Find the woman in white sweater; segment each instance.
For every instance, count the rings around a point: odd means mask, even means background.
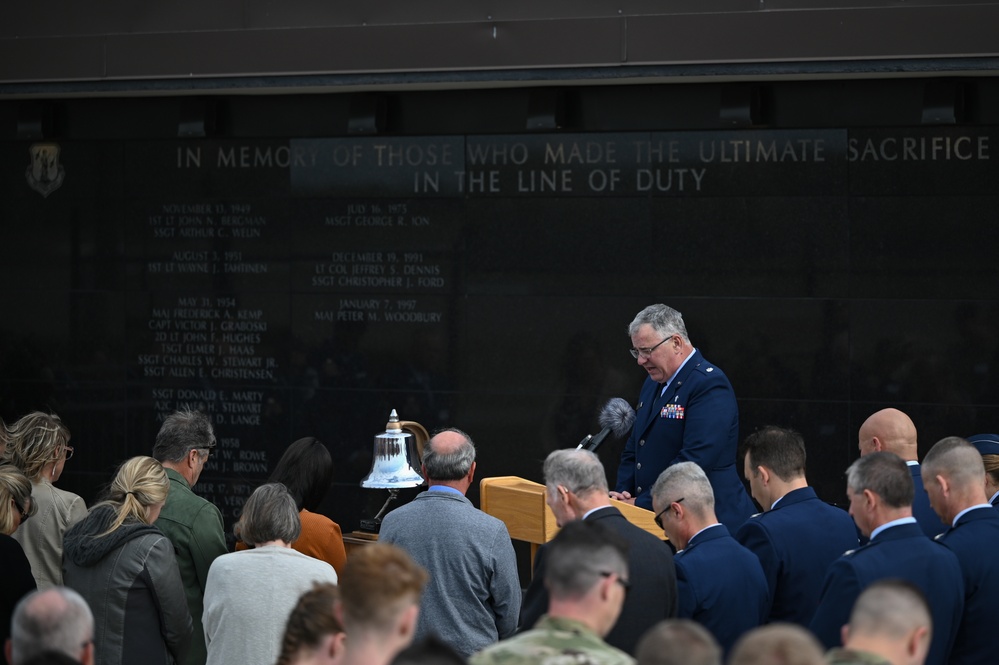
[[[257,488],[247,501],[234,530],[236,537],[254,548],[219,556],[211,565],[206,583],[203,621],[208,654],[207,665],[273,665],[279,654],[283,632],[289,616],[301,595],[312,588],[315,582],[337,583],[336,571],[329,564],[297,552],[290,547],[300,534],[301,527],[296,502],[283,484],[269,483]]]

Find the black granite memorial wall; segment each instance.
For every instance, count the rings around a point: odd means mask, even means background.
[[[810,479],[825,500],[843,503],[843,470],[856,455],[856,428],[872,411],[891,405],[910,413],[919,430],[922,452],[944,435],[999,430],[999,274],[996,270],[999,132],[994,126],[795,127],[762,129],[465,133],[357,137],[297,135],[179,139],[134,135],[0,141],[0,217],[4,225],[0,270],[0,417],[10,421],[32,409],[54,409],[72,429],[76,452],[60,484],[92,501],[124,457],[148,453],[161,420],[182,404],[205,409],[215,421],[220,446],[196,490],[220,505],[230,526],[248,493],[265,479],[286,446],[300,436],[318,436],[334,454],[336,483],[323,509],[349,531],[385,497],[358,484],[370,466],[371,443],[393,409],[430,429],[453,425],[471,433],[479,447],[479,476],[518,475],[538,480],[544,455],[598,430],[597,411],[610,396],[634,401],[645,375],[628,353],[627,324],[644,305],[663,301],[684,313],[693,343],[728,373],[739,399],[742,436],[768,423],[802,430],[808,447]],[[615,470],[620,441],[600,451],[611,473]]]

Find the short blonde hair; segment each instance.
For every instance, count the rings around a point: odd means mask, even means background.
[[[102,503],[112,506],[116,512],[116,518],[110,528],[102,536],[114,532],[127,520],[132,519],[148,523],[147,508],[165,502],[170,488],[170,481],[161,463],[153,458],[146,456],[137,456],[125,461],[119,468],[113,481],[107,492],[107,499]]]
[[[46,465],[58,459],[62,449],[67,445],[71,435],[69,430],[57,415],[36,411],[24,416],[10,426],[5,426],[8,445],[3,457],[22,470],[31,481],[38,481]]]

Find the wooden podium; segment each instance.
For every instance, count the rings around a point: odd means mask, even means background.
[[[545,500],[545,485],[514,476],[484,478],[480,483],[480,506],[482,511],[499,519],[505,523],[512,539],[531,543],[531,562],[533,570],[533,562],[538,546],[552,539],[558,530],[554,515]],[[659,538],[665,540],[663,530],[656,525],[651,511],[612,499],[610,503],[619,510],[629,521]]]

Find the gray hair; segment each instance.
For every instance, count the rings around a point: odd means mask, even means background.
[[[680,462],[665,469],[656,480],[651,490],[653,499],[662,504],[668,504],[683,498],[687,509],[695,515],[703,518],[714,512],[715,500],[712,488],[706,474],[700,466],[693,462]]]
[[[285,486],[279,483],[267,483],[257,488],[246,501],[239,519],[234,528],[234,534],[246,544],[255,546],[262,543],[277,540],[291,543],[298,539],[301,531],[301,524],[296,501]]]
[[[94,618],[89,606],[80,594],[68,587],[57,586],[30,593],[19,601],[14,611],[11,623],[12,665],[21,665],[30,659],[44,652],[51,651],[59,652],[78,660],[82,649],[93,640]]]
[[[597,455],[591,451],[579,449],[555,450],[549,454],[544,463],[543,470],[545,482],[550,491],[560,485],[577,495],[584,495],[593,492],[604,494],[608,492],[605,470]]]
[[[722,665],[722,651],[720,645],[711,633],[699,624],[689,619],[667,619],[658,623],[648,630],[638,643],[636,653],[637,665]]]
[[[984,486],[985,470],[983,459],[978,450],[963,438],[953,436],[942,439],[933,446],[923,460],[921,470],[928,478],[939,474],[944,475],[956,486],[962,489],[973,485]]]
[[[634,336],[642,325],[648,325],[664,338],[674,335],[679,335],[685,342],[689,343],[689,337],[681,313],[663,304],[655,304],[647,307],[638,313],[628,327],[628,337]]]
[[[847,485],[856,494],[869,490],[880,497],[889,508],[901,508],[911,506],[914,498],[914,483],[905,461],[893,453],[883,451],[869,454],[858,459],[847,469]]]
[[[161,462],[180,462],[192,449],[211,449],[217,444],[213,426],[209,417],[200,411],[183,408],[168,416],[164,421],[156,437],[151,456]]]
[[[440,481],[448,481],[459,480],[468,474],[475,459],[476,452],[474,444],[470,436],[457,428],[448,428],[437,431],[424,447],[422,462],[426,469],[428,479]],[[445,432],[452,432],[462,437],[463,441],[454,451],[446,454],[438,453],[434,447],[434,437]]]
[[[544,581],[551,597],[565,600],[578,599],[590,591],[605,574],[615,574],[627,580],[628,567],[627,556],[627,544],[616,533],[594,521],[578,520],[566,524],[550,543]]]
[[[886,579],[873,583],[864,590],[855,602],[850,616],[849,627],[850,634],[867,635],[879,635],[897,639],[904,639],[912,630],[924,626],[932,630],[932,621],[926,598],[920,589],[907,581],[896,579]]]

